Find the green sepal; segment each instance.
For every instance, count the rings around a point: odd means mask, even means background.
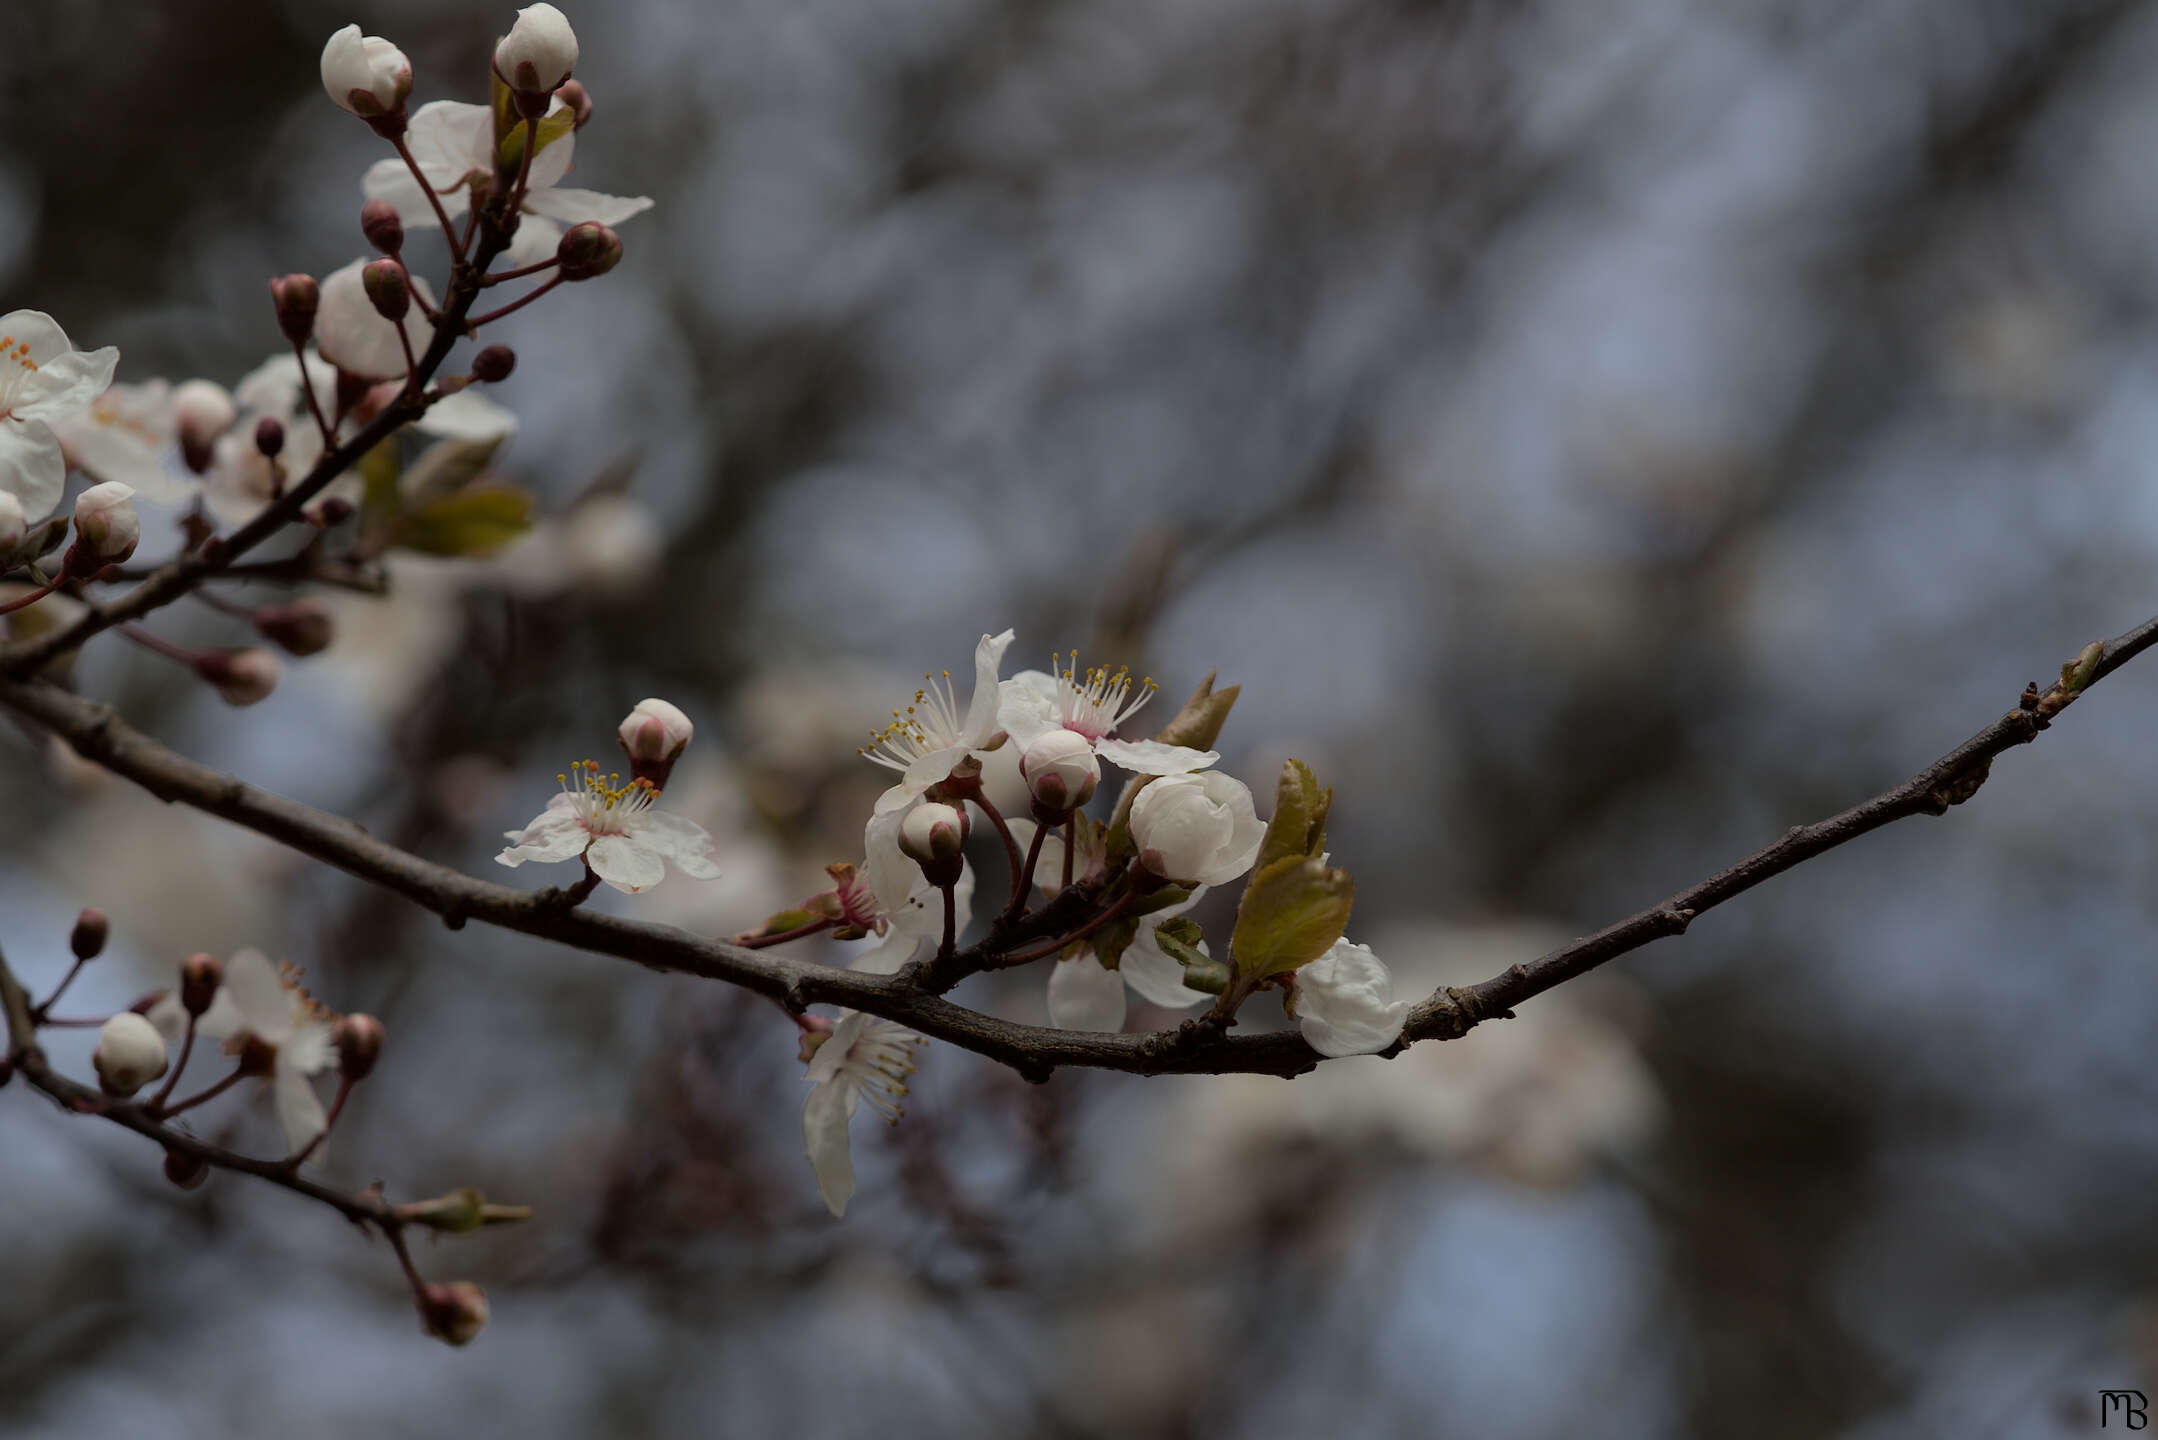
[[[1315,857],[1289,854],[1256,870],[1241,900],[1229,951],[1238,980],[1248,983],[1297,969],[1327,952],[1343,934],[1353,903],[1354,883],[1346,871],[1329,867]]]
[[[531,493],[513,485],[492,481],[480,483],[407,512],[398,524],[396,543],[419,552],[444,556],[484,556],[494,553],[532,527],[534,504]]]

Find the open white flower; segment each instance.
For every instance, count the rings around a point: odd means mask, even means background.
[[[925,683],[905,710],[894,710],[892,722],[876,733],[861,753],[873,762],[900,773],[900,781],[878,798],[875,812],[880,815],[909,806],[924,790],[949,778],[954,768],[996,736],[999,725],[1000,688],[998,676],[1002,658],[1015,636],[1010,629],[996,635],[983,634],[975,649],[975,686],[964,713],[958,707],[948,671],[938,675],[924,674]]]
[[[999,722],[1022,751],[1043,735],[1060,727],[1085,737],[1100,757],[1139,775],[1184,775],[1216,764],[1220,754],[1151,740],[1125,741],[1109,737],[1151,699],[1157,687],[1151,678],[1136,683],[1128,669],[1094,668],[1079,672],[1076,651],[1068,658],[1052,655],[1052,672],[1022,671],[1001,685]]]
[[[812,1085],[802,1114],[805,1145],[822,1197],[835,1218],[843,1215],[855,1185],[849,1137],[849,1121],[864,1098],[878,1115],[893,1125],[900,1119],[907,1079],[915,1068],[914,1052],[923,1037],[893,1022],[861,1012],[843,1011],[830,1034],[817,1041],[804,1078]]]
[[[531,159],[519,228],[504,258],[512,268],[537,263],[551,257],[566,227],[589,221],[614,227],[654,206],[650,197],[618,197],[560,185],[572,166],[575,136],[565,126],[550,141],[548,122],[542,121],[542,144]],[[472,182],[492,183],[495,173],[494,121],[489,106],[437,100],[414,111],[406,137],[407,145],[452,222],[470,210]],[[440,226],[440,218],[402,159],[386,159],[373,164],[363,178],[363,195],[391,203],[407,231]],[[566,108],[558,98],[549,109],[550,120]]]
[[[67,465],[53,422],[65,422],[87,410],[110,385],[119,351],[111,346],[92,352],[76,351],[58,323],[42,312],[19,309],[0,316],[0,490],[14,495],[29,522],[40,521],[58,505],[63,492]]]
[[[1083,949],[1076,957],[1057,961],[1048,981],[1048,1013],[1052,1025],[1061,1029],[1118,1032],[1123,1029],[1127,1008],[1127,986],[1148,1003],[1171,1010],[1188,1009],[1215,997],[1184,985],[1184,967],[1159,944],[1158,925],[1187,912],[1205,893],[1202,888],[1174,907],[1146,917],[1113,971],[1104,967],[1090,949]],[[1210,954],[1203,939],[1196,948]]]
[[[690,820],[654,809],[658,792],[649,783],[634,779],[623,785],[619,774],[602,775],[596,762],[585,761],[558,778],[563,788],[525,829],[504,834],[513,843],[495,858],[512,869],[528,861],[557,862],[582,857],[598,877],[617,890],[633,894],[650,888],[664,879],[666,860],[690,878],[711,879],[719,875],[710,834]]]
[[[1295,1005],[1299,1029],[1307,1043],[1321,1054],[1332,1057],[1379,1053],[1391,1047],[1401,1036],[1410,1007],[1409,1001],[1392,999],[1390,972],[1369,947],[1339,939],[1327,952],[1295,971]]]
[[[259,950],[246,949],[235,954],[225,970],[225,981],[195,1026],[199,1038],[225,1041],[227,1051],[241,1057],[243,1066],[255,1066],[268,1076],[280,1124],[290,1149],[296,1152],[322,1134],[327,1115],[310,1077],[338,1067],[333,1032],[337,1017],[305,992],[291,967],[280,968]],[[171,1046],[177,1044],[185,1029],[186,1014],[177,991],[161,997],[146,1015]],[[320,1164],[327,1147],[317,1146],[309,1162]]]
[[[140,497],[161,504],[177,504],[192,496],[195,487],[178,478],[169,462],[177,437],[177,415],[171,386],[161,378],[143,382],[113,384],[82,412],[52,424],[72,464],[100,480],[130,484]]]
[[[1264,840],[1265,827],[1258,821],[1251,792],[1239,779],[1218,772],[1158,777],[1137,794],[1129,815],[1130,830],[1142,864],[1154,873],[1179,884],[1219,885],[1237,877],[1252,865]]]

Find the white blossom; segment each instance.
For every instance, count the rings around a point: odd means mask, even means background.
[[[1331,1057],[1379,1053],[1393,1045],[1400,1038],[1410,1006],[1408,1001],[1392,999],[1390,973],[1370,948],[1341,938],[1326,953],[1295,971],[1295,1006],[1299,1029],[1307,1043],[1321,1054]]]
[[[323,49],[320,62],[321,77],[327,93],[339,106],[365,119],[393,112],[409,96],[412,86],[412,69],[409,59],[391,42],[379,36],[363,36],[357,23],[334,32]]]
[[[139,517],[133,504],[134,488],[120,481],[104,481],[86,489],[78,497],[72,514],[76,538],[95,559],[108,563],[123,561],[133,553],[139,540]]]
[[[195,494],[195,487],[175,474],[169,462],[178,430],[174,388],[161,378],[143,382],[112,384],[83,411],[53,425],[69,459],[78,468],[103,481],[121,481],[133,487],[140,498],[161,504],[178,504]]]
[[[803,1110],[804,1143],[821,1195],[834,1217],[843,1216],[855,1182],[849,1139],[849,1121],[863,1100],[888,1123],[896,1124],[903,1112],[901,1104],[922,1037],[891,1021],[860,1012],[845,1011],[810,1055],[805,1079],[812,1085]]]
[[[925,684],[903,710],[894,709],[891,722],[873,736],[861,753],[873,762],[900,773],[901,779],[878,799],[875,810],[880,815],[912,804],[926,789],[949,778],[954,768],[995,737],[999,724],[999,668],[1015,632],[1008,629],[1000,634],[980,636],[975,653],[975,686],[964,713],[959,709],[947,670],[940,675],[924,674]]]
[[[92,1060],[105,1092],[119,1097],[128,1096],[165,1074],[169,1064],[164,1039],[150,1021],[132,1011],[123,1011],[104,1021]]]
[[[1135,773],[1150,775],[1184,774],[1216,764],[1220,754],[1151,740],[1121,741],[1109,737],[1151,699],[1157,687],[1150,678],[1135,683],[1128,669],[1092,668],[1080,673],[1075,652],[1068,658],[1052,655],[1052,672],[1023,671],[1001,684],[1000,724],[1022,749],[1046,733],[1060,727],[1084,736],[1100,757]]]
[[[1089,948],[1054,965],[1049,978],[1047,1004],[1051,1025],[1064,1029],[1117,1032],[1123,1029],[1127,1006],[1126,986],[1153,1005],[1172,1010],[1187,1009],[1215,998],[1208,993],[1191,989],[1184,984],[1184,967],[1159,944],[1158,927],[1194,907],[1205,892],[1201,888],[1173,907],[1146,917],[1119,958],[1117,970],[1106,969]],[[1210,953],[1203,939],[1196,948],[1203,954]]]
[[[81,414],[109,387],[119,352],[110,346],[90,353],[75,350],[63,329],[50,316],[38,311],[18,310],[0,316],[0,490],[14,495],[29,522],[41,521],[60,503],[68,465],[53,425]]]
[[[513,88],[530,93],[551,93],[570,77],[579,55],[577,38],[565,15],[552,4],[540,3],[521,9],[509,33],[497,44],[493,57],[494,70]]]
[[[195,1026],[199,1038],[225,1041],[227,1051],[246,1057],[268,1049],[269,1079],[278,1118],[288,1146],[295,1152],[316,1140],[326,1127],[326,1112],[310,1078],[338,1066],[333,1033],[336,1016],[300,988],[295,970],[278,966],[259,950],[243,949],[225,967],[225,982]],[[176,993],[166,995],[152,1007],[149,1019],[175,1044],[185,1025],[185,1012]],[[317,1146],[309,1161],[320,1164],[327,1147]]]
[[[398,379],[407,375],[406,344],[415,358],[425,351],[434,333],[420,306],[407,310],[401,322],[386,320],[367,294],[362,273],[370,261],[364,258],[353,261],[322,279],[314,336],[319,354],[339,369],[370,380]],[[434,297],[422,277],[411,278],[412,293],[430,304]],[[406,340],[398,339],[401,324]]]
[[[1257,819],[1251,792],[1241,781],[1216,771],[1202,774],[1172,775],[1154,779],[1135,797],[1129,817],[1130,829],[1142,863],[1156,874],[1181,884],[1219,885],[1237,877],[1251,866],[1264,840],[1264,827]]]
[[[633,894],[650,888],[664,879],[666,861],[690,878],[711,879],[719,875],[710,834],[690,820],[653,808],[658,792],[643,780],[621,785],[619,775],[603,776],[595,762],[585,761],[558,778],[563,788],[522,831],[504,832],[512,844],[496,857],[499,863],[514,868],[528,861],[557,862],[583,857],[595,875],[617,890]]]

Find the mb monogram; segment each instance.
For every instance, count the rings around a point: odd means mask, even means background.
[[[2106,1389],[2100,1391],[2100,1428],[2109,1428],[2117,1413],[2124,1422],[2124,1428],[2131,1430],[2143,1430],[2148,1428],[2146,1396],[2138,1390],[2126,1389]]]

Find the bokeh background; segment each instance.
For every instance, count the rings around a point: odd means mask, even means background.
[[[1020,664],[1069,647],[1158,676],[1171,703],[1212,668],[1243,687],[1224,762],[1260,786],[1294,753],[1337,787],[1334,856],[1359,878],[1355,924],[1409,990],[1495,973],[1916,771],[2077,650],[2150,614],[2158,536],[2158,7],[2119,0],[732,0],[573,5],[598,118],[579,136],[575,184],[659,202],[623,227],[623,266],[502,323],[522,365],[499,395],[523,420],[502,468],[544,497],[543,532],[496,563],[400,561],[391,599],[339,598],[342,639],[255,710],[229,711],[173,666],[113,642],[84,657],[80,685],[188,751],[475,873],[636,698],[668,695],[700,726],[673,795],[718,835],[727,877],[593,902],[721,935],[752,925],[850,857],[881,777],[853,749],[924,668],[964,669],[975,635],[1016,625]],[[0,1091],[0,1435],[1481,1436],[2023,1437],[2095,1433],[2100,1386],[2158,1389],[2158,977],[2153,971],[2158,664],[2135,664],[2000,766],[1972,805],[1865,838],[1465,1040],[1287,1082],[1060,1075],[1038,1088],[956,1050],[929,1050],[904,1124],[855,1132],[863,1189],[843,1224],[825,1216],[800,1150],[794,1031],[763,1001],[474,927],[462,933],[260,841],[1,735],[0,925],[11,963],[41,990],[59,976],[74,910],[103,906],[118,932],[70,1008],[123,1006],[194,950],[270,949],[334,1006],[381,1015],[391,1045],[341,1127],[330,1175],[421,1196],[467,1182],[540,1207],[531,1226],[426,1248],[423,1269],[487,1285],[495,1318],[465,1352],[421,1337],[390,1255],[313,1205],[225,1177],[181,1195],[134,1138]],[[478,99],[507,4],[88,0],[0,9],[0,309],[34,306],[123,355],[121,378],[237,378],[276,348],[264,278],[357,257],[358,176],[381,149],[316,83],[321,40],[352,18],[413,56],[420,99]],[[1000,1014],[1043,1017],[1038,969],[964,992]],[[238,622],[192,605],[156,624],[201,643],[242,639]],[[207,1117],[233,1143],[275,1148],[265,1105]]]

